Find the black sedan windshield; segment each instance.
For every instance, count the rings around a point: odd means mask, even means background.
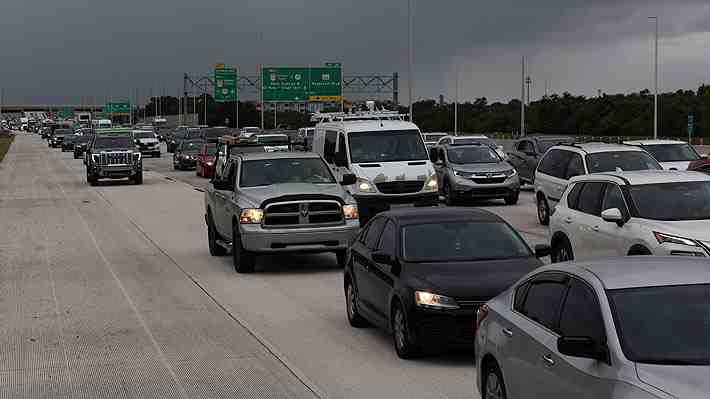
[[[456,148],[456,147],[448,149],[448,154],[449,162],[455,164],[469,164],[492,163],[496,163],[501,161],[498,155],[490,147],[481,145],[482,146]]]
[[[686,182],[640,185],[630,187],[631,196],[641,218],[666,221],[699,220],[710,219],[710,181]]]
[[[349,138],[351,161],[354,163],[368,163],[425,160],[429,158],[420,133],[416,130],[406,130],[404,131],[388,131],[360,132],[350,133]]]
[[[642,151],[612,151],[608,152],[593,153],[585,156],[589,172],[590,173],[622,171],[654,170],[658,170],[662,169],[661,165],[651,156],[647,153]]]
[[[684,143],[682,144],[673,144],[651,145],[644,145],[643,148],[653,155],[654,158],[660,162],[694,161],[700,159],[698,153],[689,145]]]
[[[317,158],[293,159],[281,159],[259,160],[246,161],[242,163],[240,186],[244,188],[286,183],[332,184],[336,183],[329,169],[321,159]]]
[[[402,233],[403,255],[406,261],[411,262],[471,261],[531,257],[532,253],[527,245],[507,224],[496,222],[444,222],[405,226]]]
[[[133,140],[131,136],[122,136],[104,137],[98,136],[94,143],[94,148],[99,149],[120,148],[122,149],[133,148],[134,146]]]
[[[626,357],[635,362],[671,365],[710,365],[710,285],[705,284],[697,285],[669,286],[613,290],[608,292],[623,350]]]

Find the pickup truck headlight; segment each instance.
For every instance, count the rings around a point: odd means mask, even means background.
[[[458,309],[459,306],[454,299],[446,296],[440,295],[425,291],[415,291],[415,301],[418,306],[427,308],[446,309]]]
[[[351,204],[345,204],[342,209],[344,216],[346,220],[355,220],[359,219],[359,215],[357,205]]]
[[[246,208],[241,210],[239,223],[243,224],[261,224],[263,220],[263,210],[255,208]]]
[[[437,176],[434,172],[426,181],[424,187],[424,191],[427,192],[438,192],[438,181]]]
[[[376,191],[374,184],[373,184],[368,180],[364,178],[357,178],[356,183],[355,185],[358,191],[358,192],[365,193],[375,193]]]

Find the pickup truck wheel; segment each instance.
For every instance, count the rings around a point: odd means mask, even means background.
[[[254,255],[243,248],[240,233],[236,224],[233,228],[233,232],[232,237],[233,241],[232,245],[233,261],[234,266],[237,273],[250,273],[254,271]]]
[[[214,222],[210,214],[208,217],[208,243],[209,251],[212,256],[226,256],[226,250],[221,246],[217,244],[218,234],[214,225]]]
[[[133,183],[137,185],[141,185],[143,182],[143,176],[142,169],[133,179]]]

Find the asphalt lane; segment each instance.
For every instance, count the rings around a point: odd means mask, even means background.
[[[199,397],[190,382],[204,389],[214,383],[216,392],[231,392],[228,380],[243,371],[225,363],[215,363],[210,355],[220,348],[228,353],[259,353],[261,377],[251,380],[251,387],[263,383],[264,387],[256,397],[407,398],[475,398],[473,353],[451,352],[407,362],[396,357],[389,335],[372,328],[352,329],[346,321],[341,272],[332,255],[276,256],[259,258],[255,275],[236,275],[229,257],[215,259],[207,250],[202,191],[208,180],[196,177],[194,172],[172,171],[171,154],[144,160],[144,184],[138,187],[118,182],[104,182],[98,187],[87,186],[82,162],[71,159],[71,154],[45,148],[37,136],[20,136],[0,171],[0,187],[10,192],[0,206],[0,218],[11,221],[12,229],[0,233],[0,249],[12,248],[12,256],[1,269],[11,271],[11,285],[0,297],[31,302],[31,293],[54,305],[46,311],[55,323],[45,327],[57,337],[70,337],[59,322],[69,300],[94,311],[84,314],[79,325],[106,340],[136,358],[122,356],[119,364],[96,370],[96,382],[81,376],[82,366],[64,366],[66,375],[83,382],[65,389],[91,389],[101,391],[100,382],[113,386],[128,383],[125,369],[148,357],[156,370],[161,370],[162,386],[184,387],[190,397]],[[547,241],[546,230],[537,224],[532,193],[525,191],[516,207],[494,201],[478,204],[504,217],[533,244]],[[21,266],[31,261],[22,257],[46,245],[67,257],[57,257],[58,273],[67,273],[61,279],[44,277],[45,283],[19,296],[29,282]],[[29,397],[57,395],[29,395],[47,383],[24,375],[35,368],[27,363],[20,368],[0,367],[0,390],[10,388]],[[32,309],[12,312],[19,304],[0,302],[0,315],[8,320],[32,317]],[[119,306],[128,333],[116,344],[109,337],[122,334],[113,329],[110,321]],[[43,357],[24,346],[9,350],[11,335],[5,334],[0,347],[19,356]],[[53,346],[64,349],[70,359],[76,348],[60,341]],[[51,241],[37,239],[42,229],[51,231]],[[179,388],[176,394],[159,392],[151,397],[180,397]],[[60,294],[54,299],[48,294],[51,283]],[[190,362],[191,372],[179,368],[183,361]],[[13,332],[23,338],[32,331]],[[26,201],[33,189],[37,199]],[[37,272],[48,273],[46,263]],[[48,358],[62,359],[56,353]],[[95,350],[89,343],[85,351]]]

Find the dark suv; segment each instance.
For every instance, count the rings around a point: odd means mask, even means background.
[[[531,184],[534,182],[535,170],[540,160],[547,150],[556,145],[563,143],[574,143],[576,138],[569,136],[529,136],[521,139],[515,142],[512,151],[508,153],[508,160],[515,168],[518,172],[521,182]]]
[[[134,138],[130,131],[125,132],[116,128],[117,132],[97,134],[94,138],[86,152],[86,166],[87,180],[92,186],[97,184],[101,178],[115,179],[128,178],[130,182],[137,184],[142,184],[143,180],[142,165],[142,160],[140,152],[135,149]]]

